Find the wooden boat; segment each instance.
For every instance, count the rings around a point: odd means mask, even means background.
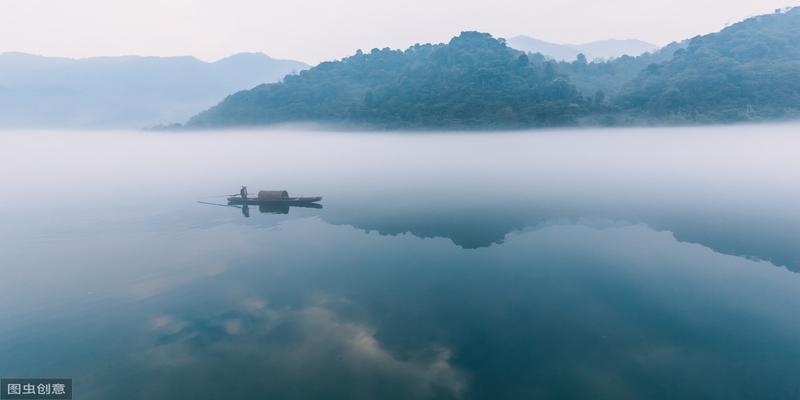
[[[290,197],[287,191],[283,190],[284,191],[259,191],[257,197],[253,197],[231,196],[227,198],[229,204],[294,204],[300,205],[314,203],[321,201],[322,197],[318,196],[312,197]]]

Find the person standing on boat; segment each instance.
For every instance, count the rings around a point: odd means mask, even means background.
[[[248,193],[247,192],[247,188],[246,186],[242,186],[242,187],[240,190],[240,194],[241,196],[243,201],[246,201]]]

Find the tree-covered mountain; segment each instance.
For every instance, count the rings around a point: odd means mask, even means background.
[[[617,102],[623,108],[632,110],[640,116],[660,120],[711,122],[758,120],[800,116],[800,7],[786,11],[751,18],[715,33],[692,39],[685,50],[678,50],[669,61],[648,66],[624,88]]]
[[[220,104],[192,118],[187,125],[191,127],[240,126],[302,121],[360,123],[392,128],[445,128],[551,126],[573,123],[585,110],[584,100],[575,88],[548,63],[531,63],[528,56],[485,33],[465,32],[445,44],[415,45],[405,50],[375,49],[368,53],[359,52],[340,61],[326,62],[294,76],[288,76],[280,83],[264,85],[229,96]]]
[[[137,128],[172,121],[182,121],[215,104],[234,91],[250,88],[262,83],[277,81],[287,74],[307,68],[305,64],[295,61],[274,59],[260,53],[242,53],[211,63],[205,62],[192,57],[148,57],[134,56],[76,59],[39,56],[21,53],[1,53],[0,58],[0,127],[56,128]]]
[[[190,119],[187,127],[249,126],[291,122],[355,123],[388,128],[508,128],[550,126],[581,123],[596,124],[723,122],[800,117],[800,7],[749,19],[712,34],[701,36],[635,57],[625,56],[606,61],[589,62],[582,54],[573,62],[557,62],[540,54],[524,53],[485,33],[465,32],[445,44],[416,45],[406,50],[376,49],[367,54],[361,52],[340,61],[327,62],[277,83],[264,85],[231,95],[218,105]]]
[[[608,99],[612,99],[616,97],[627,83],[633,80],[647,67],[652,64],[657,64],[671,60],[675,51],[687,47],[689,40],[678,43],[674,42],[653,52],[648,52],[634,57],[626,55],[609,60],[597,60],[589,63],[587,58],[579,54],[576,60],[571,62],[560,61],[556,65],[557,71],[567,76],[571,82],[585,95],[592,96],[600,92]],[[531,55],[532,60],[535,55]]]

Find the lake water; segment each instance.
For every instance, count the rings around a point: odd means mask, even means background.
[[[800,390],[800,125],[756,125],[732,127],[554,131],[482,134],[347,133],[293,130],[185,133],[98,132],[0,132],[0,377],[72,377],[76,399],[310,399],[505,399],[538,398],[613,399],[637,398],[798,399]],[[244,183],[251,189],[287,189],[292,195],[323,195],[322,208],[243,209],[199,203],[222,203]]]

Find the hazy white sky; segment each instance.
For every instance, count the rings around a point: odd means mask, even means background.
[[[672,41],[718,30],[727,23],[800,3],[796,0],[469,0],[294,0],[275,1],[269,0],[0,0],[0,51],[22,51],[45,55],[80,57],[100,55],[142,54],[147,55],[193,55],[210,61],[241,51],[261,51],[275,57],[296,59],[311,63],[346,56],[360,48],[366,50],[376,47],[404,48],[417,42],[442,42],[464,30],[487,31],[500,38],[524,34],[553,42],[574,43],[610,38],[635,38],[662,45]]]

